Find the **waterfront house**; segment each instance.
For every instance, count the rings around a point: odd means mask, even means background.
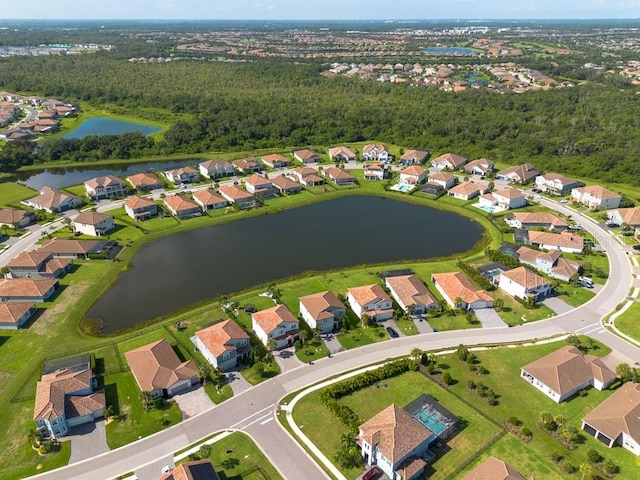
[[[254,157],[250,157],[243,159],[235,160],[231,162],[235,169],[244,174],[249,175],[247,174],[258,173],[264,171],[264,166],[260,163],[258,159]]]
[[[279,349],[292,346],[299,336],[299,321],[285,305],[276,305],[276,306],[256,312],[251,314],[253,331],[264,345],[268,346],[270,341],[274,341],[274,348]]]
[[[482,195],[479,200],[479,205],[493,208],[497,208],[501,210],[506,210],[520,208],[527,205],[526,195],[519,190],[512,188],[507,188],[502,190],[496,191]]]
[[[6,265],[9,271],[8,278],[59,278],[68,272],[72,267],[72,259],[64,259],[54,258],[52,253],[48,252],[33,251],[31,252],[24,252],[13,258]]]
[[[169,170],[163,172],[164,177],[170,182],[176,185],[191,183],[195,183],[199,180],[199,176],[198,171],[191,167],[185,167]]]
[[[96,200],[108,199],[114,197],[119,197],[127,195],[128,189],[125,182],[119,178],[112,175],[106,175],[91,179],[85,182],[84,183],[86,193],[91,199]]]
[[[438,304],[434,296],[416,275],[410,274],[411,275],[391,276],[385,278],[385,284],[394,299],[403,310],[408,313],[422,314],[426,313],[428,309],[437,308]]]
[[[557,173],[546,173],[546,174],[535,176],[535,182],[536,188],[544,192],[557,195],[564,195],[570,192],[572,189],[584,186],[584,183]]]
[[[45,186],[40,190],[40,194],[37,196],[23,201],[24,204],[38,210],[43,210],[53,214],[60,213],[80,206],[83,204],[83,200],[75,196],[50,187]]]
[[[525,300],[530,298],[535,302],[541,301],[551,293],[551,285],[548,280],[529,269],[524,266],[521,266],[516,268],[501,272],[499,276],[499,282],[498,287],[510,295]]]
[[[605,209],[617,209],[622,201],[622,196],[603,187],[595,185],[571,189],[571,201],[579,203],[587,207],[592,210]]]
[[[11,208],[0,208],[0,226],[6,226],[10,227],[23,228],[35,222],[36,216],[35,212]]]
[[[505,216],[505,222],[511,227],[519,229],[530,229],[541,228],[551,230],[566,230],[568,227],[568,222],[562,218],[554,214],[545,212],[518,212]]]
[[[74,258],[87,259],[91,255],[99,255],[105,252],[109,249],[112,242],[93,240],[80,240],[72,239],[54,238],[41,246],[37,251],[51,253],[54,258]]]
[[[435,287],[449,305],[453,308],[462,308],[468,310],[473,310],[493,307],[493,299],[486,290],[476,288],[463,272],[451,272],[449,273],[438,273],[432,275],[432,281]]]
[[[219,189],[220,194],[229,202],[236,205],[241,208],[252,208],[257,206],[256,198],[245,190],[235,185],[222,185]]]
[[[404,183],[414,185],[419,184],[424,182],[427,176],[427,171],[422,167],[418,165],[411,165],[401,171],[399,181],[400,179],[400,183]]]
[[[335,147],[328,148],[328,153],[330,160],[343,163],[350,162],[356,162],[357,158],[355,150],[350,147],[346,146],[339,146]]]
[[[530,231],[518,230],[518,235],[526,244],[530,244],[540,249],[549,250],[559,250],[568,253],[579,253],[583,251],[584,247],[584,239],[579,235],[569,232],[564,231],[559,233],[555,233],[536,231]]]
[[[379,164],[366,164],[364,167],[364,172],[363,172],[365,180],[382,180],[388,175],[388,170]]]
[[[430,182],[426,182],[420,189],[420,191],[427,194],[437,196],[435,195],[439,195],[442,192],[444,192],[444,189],[442,185],[436,183]]]
[[[505,462],[492,456],[486,459],[461,479],[464,480],[527,480],[525,478]]]
[[[133,219],[137,221],[150,219],[158,214],[158,207],[156,203],[149,198],[132,195],[124,203],[125,212]]]
[[[273,168],[280,168],[289,167],[293,161],[291,159],[281,154],[275,153],[262,157],[262,162],[267,166]]]
[[[437,172],[435,173],[430,173],[428,176],[428,182],[430,183],[439,185],[445,189],[448,189],[454,186],[457,182],[457,178],[454,174],[445,172]]]
[[[134,189],[141,192],[150,191],[156,189],[160,189],[164,187],[164,185],[160,179],[154,174],[149,172],[140,173],[128,176],[126,179],[133,188]]]
[[[226,207],[228,204],[227,200],[210,188],[198,190],[193,193],[193,200],[201,207],[203,211],[209,210],[213,210]]]
[[[55,292],[58,285],[58,281],[54,279],[42,278],[30,279],[32,278],[18,278],[14,279],[0,278],[0,302],[43,302],[49,299]]]
[[[347,292],[347,300],[351,308],[358,318],[362,319],[364,315],[368,316],[370,320],[375,322],[384,321],[393,318],[394,313],[391,299],[379,284],[375,284],[350,288]]]
[[[297,167],[290,174],[293,179],[298,182],[306,186],[314,186],[324,184],[324,179],[318,176],[318,170],[310,167]]]
[[[317,328],[319,332],[323,334],[330,333],[339,328],[340,319],[346,315],[346,306],[330,291],[324,291],[299,298],[299,303],[300,315],[310,328],[315,329]]]
[[[525,184],[535,179],[541,172],[530,163],[527,163],[519,165],[513,166],[500,171],[496,175],[496,179],[518,184]]]
[[[337,167],[328,168],[323,171],[323,175],[331,180],[335,185],[340,186],[348,186],[355,185],[357,182],[355,177],[343,169]]]
[[[463,200],[470,200],[482,194],[486,191],[486,187],[480,184],[472,182],[463,182],[453,187],[448,191],[448,195],[455,198]]]
[[[302,186],[298,183],[292,180],[288,177],[284,175],[278,175],[270,180],[276,190],[277,189],[280,193],[289,195],[290,194],[294,194],[299,192],[302,190]],[[318,178],[324,182],[319,176]]]
[[[0,329],[12,329],[12,330],[21,328],[32,316],[35,311],[35,304],[32,302],[0,302]]]
[[[362,156],[362,161],[369,161],[374,160],[383,163],[389,163],[391,159],[388,149],[385,145],[379,144],[368,144],[363,147]]]
[[[493,171],[494,167],[494,163],[490,160],[485,158],[481,158],[472,161],[464,165],[463,169],[466,173],[474,175],[485,176],[489,174]]]
[[[245,180],[245,187],[247,191],[252,194],[257,195],[263,198],[277,197],[278,195],[277,191],[270,180],[261,175],[254,174]]]
[[[216,323],[196,332],[191,339],[197,349],[214,368],[218,368],[224,371],[227,371],[238,366],[239,362],[248,357],[251,350],[250,343],[250,336],[233,320],[224,320]]]
[[[439,170],[455,170],[464,166],[468,162],[468,157],[452,153],[446,153],[432,160],[431,165],[435,168]]]
[[[420,165],[424,164],[429,156],[429,152],[425,150],[409,149],[400,156],[399,163],[406,166],[413,165]]]
[[[198,168],[201,175],[212,180],[224,177],[233,176],[235,172],[234,167],[231,163],[221,159],[212,159],[199,163]]]
[[[322,161],[321,156],[316,152],[310,149],[300,149],[292,151],[292,154],[294,158],[304,164],[317,163]]]
[[[163,199],[163,203],[171,213],[173,215],[180,219],[184,219],[202,215],[202,211],[199,205],[194,202],[186,196],[178,194],[179,195],[171,195],[167,196]]]
[[[87,210],[80,213],[72,220],[72,227],[74,232],[92,236],[102,236],[106,235],[115,228],[114,220],[113,216],[94,211]]]

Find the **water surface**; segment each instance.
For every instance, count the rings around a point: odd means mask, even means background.
[[[144,136],[161,130],[161,128],[145,124],[100,117],[94,117],[86,120],[77,128],[62,137],[70,139],[77,138],[82,138],[94,135],[118,135],[129,132],[141,132]]]

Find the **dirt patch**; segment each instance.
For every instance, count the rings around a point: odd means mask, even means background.
[[[90,286],[88,282],[82,282],[80,283],[75,283],[66,287],[65,291],[56,299],[52,307],[46,309],[34,323],[30,329],[40,335],[51,333],[51,329],[59,325],[60,317],[66,315],[71,306],[81,297]]]

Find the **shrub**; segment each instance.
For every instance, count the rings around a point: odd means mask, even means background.
[[[522,424],[521,420],[514,416],[513,416],[508,419],[508,422],[515,426],[521,426]]]
[[[453,380],[451,376],[448,372],[445,372],[443,375],[443,382],[447,385],[451,385],[453,382]]]
[[[563,456],[558,452],[553,452],[550,454],[550,458],[553,462],[557,463],[559,463],[563,460]]]
[[[603,465],[604,471],[608,474],[612,475],[616,474],[620,472],[620,467],[614,463],[611,459],[607,459],[604,463]]]
[[[603,456],[594,449],[590,449],[587,453],[587,457],[590,463],[599,463],[603,461]]]
[[[484,366],[480,366],[478,372],[482,375],[488,375],[489,373],[488,368],[487,370]]]
[[[524,427],[521,427],[520,431],[522,434],[523,435],[529,437],[533,435],[533,433],[529,428],[522,426]]]
[[[572,464],[568,463],[566,463],[563,465],[563,469],[566,473],[571,474],[575,473],[578,470],[576,466]]]

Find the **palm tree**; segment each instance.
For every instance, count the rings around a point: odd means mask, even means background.
[[[442,313],[446,311],[448,306],[448,304],[446,300],[439,300],[438,303],[438,307],[439,313]]]
[[[420,348],[416,347],[417,348],[413,348],[410,353],[410,357],[415,361],[417,362],[418,361],[422,358],[423,352]]]
[[[502,310],[504,307],[504,300],[501,298],[497,298],[494,302],[494,307],[496,311],[502,311]]]
[[[113,417],[114,413],[114,409],[113,405],[107,405],[104,410],[104,416],[105,420],[109,420]]]
[[[208,363],[205,363],[198,365],[198,376],[200,377],[203,386],[206,385],[207,381],[208,380],[212,378],[212,368],[210,364]]]
[[[145,391],[141,391],[139,397],[140,401],[142,402],[145,409],[147,411],[151,409],[152,402],[152,398],[150,392]]]
[[[584,479],[586,475],[591,475],[593,472],[593,468],[587,463],[582,463],[579,468],[580,473],[582,473],[582,475],[581,480],[585,480]]]
[[[352,434],[350,433],[342,433],[340,437],[340,442],[342,447],[346,449],[350,449],[354,444],[355,440]]]

